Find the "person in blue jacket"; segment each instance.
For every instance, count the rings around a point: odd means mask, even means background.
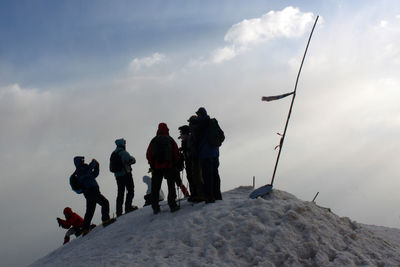
[[[217,200],[222,200],[222,196],[220,188],[220,178],[218,170],[219,164],[219,148],[210,144],[207,138],[208,132],[209,134],[210,120],[211,120],[204,107],[200,107],[196,113],[198,117],[197,122],[198,126],[195,131],[196,140],[196,144],[201,167],[204,184],[204,194],[206,203],[213,203]]]
[[[137,206],[131,205],[134,197],[134,183],[132,175],[132,169],[131,165],[135,164],[136,162],[135,158],[129,154],[126,150],[126,140],[122,138],[115,140],[116,148],[113,153],[117,154],[122,162],[122,167],[119,171],[114,173],[116,179],[118,191],[117,190],[116,209],[116,213],[117,217],[122,215],[124,198],[125,188],[127,192],[125,202],[125,212],[126,214],[139,208]]]
[[[90,230],[91,221],[95,212],[96,204],[100,204],[101,208],[103,227],[113,222],[115,220],[110,219],[109,212],[109,203],[107,199],[100,193],[99,186],[95,178],[99,175],[99,165],[98,161],[94,159],[88,164],[86,164],[83,156],[76,156],[74,159],[74,163],[76,168],[76,172],[77,178],[83,189],[83,193],[86,199],[86,212],[84,216],[84,220],[82,230],[83,235],[86,235]]]

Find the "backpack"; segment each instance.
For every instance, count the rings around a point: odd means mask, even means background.
[[[116,173],[121,171],[123,168],[123,164],[121,156],[120,157],[119,152],[113,151],[110,157],[110,163],[109,168],[110,172]]]
[[[69,180],[72,190],[78,194],[84,193],[83,192],[83,187],[79,181],[77,175],[75,171],[70,177],[70,180]]]
[[[210,120],[210,121],[208,129],[207,140],[210,145],[214,147],[220,147],[225,139],[225,136],[223,131],[220,127],[217,120],[214,118]]]
[[[162,163],[165,162],[171,162],[173,159],[173,144],[170,136],[164,135],[160,135],[155,137],[154,137],[152,141],[151,150],[152,159],[156,162]]]

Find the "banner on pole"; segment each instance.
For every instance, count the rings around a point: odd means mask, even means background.
[[[261,100],[264,101],[269,101],[267,102],[280,99],[288,96],[294,94],[294,92],[289,92],[291,93],[281,94],[283,95],[269,96],[263,96]]]

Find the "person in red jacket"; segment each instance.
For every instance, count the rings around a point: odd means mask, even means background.
[[[68,243],[70,240],[70,236],[74,234],[77,238],[82,232],[83,221],[83,218],[76,213],[72,211],[71,207],[66,207],[63,212],[65,216],[66,220],[57,217],[58,224],[63,228],[68,230],[65,235],[64,240],[64,244]]]
[[[177,144],[169,134],[169,129],[165,123],[160,123],[158,126],[157,134],[151,141],[148,147],[146,155],[152,175],[152,180],[151,193],[153,213],[156,214],[160,212],[159,199],[159,193],[161,186],[163,177],[167,178],[168,190],[168,204],[172,213],[180,209],[176,202],[175,181],[177,171],[177,167],[179,160],[179,153]]]

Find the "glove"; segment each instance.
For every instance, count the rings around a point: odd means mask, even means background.
[[[98,166],[99,164],[99,163],[96,159],[92,159],[92,162],[95,162]]]
[[[57,221],[60,228],[62,224],[61,223],[61,219],[57,217]]]

